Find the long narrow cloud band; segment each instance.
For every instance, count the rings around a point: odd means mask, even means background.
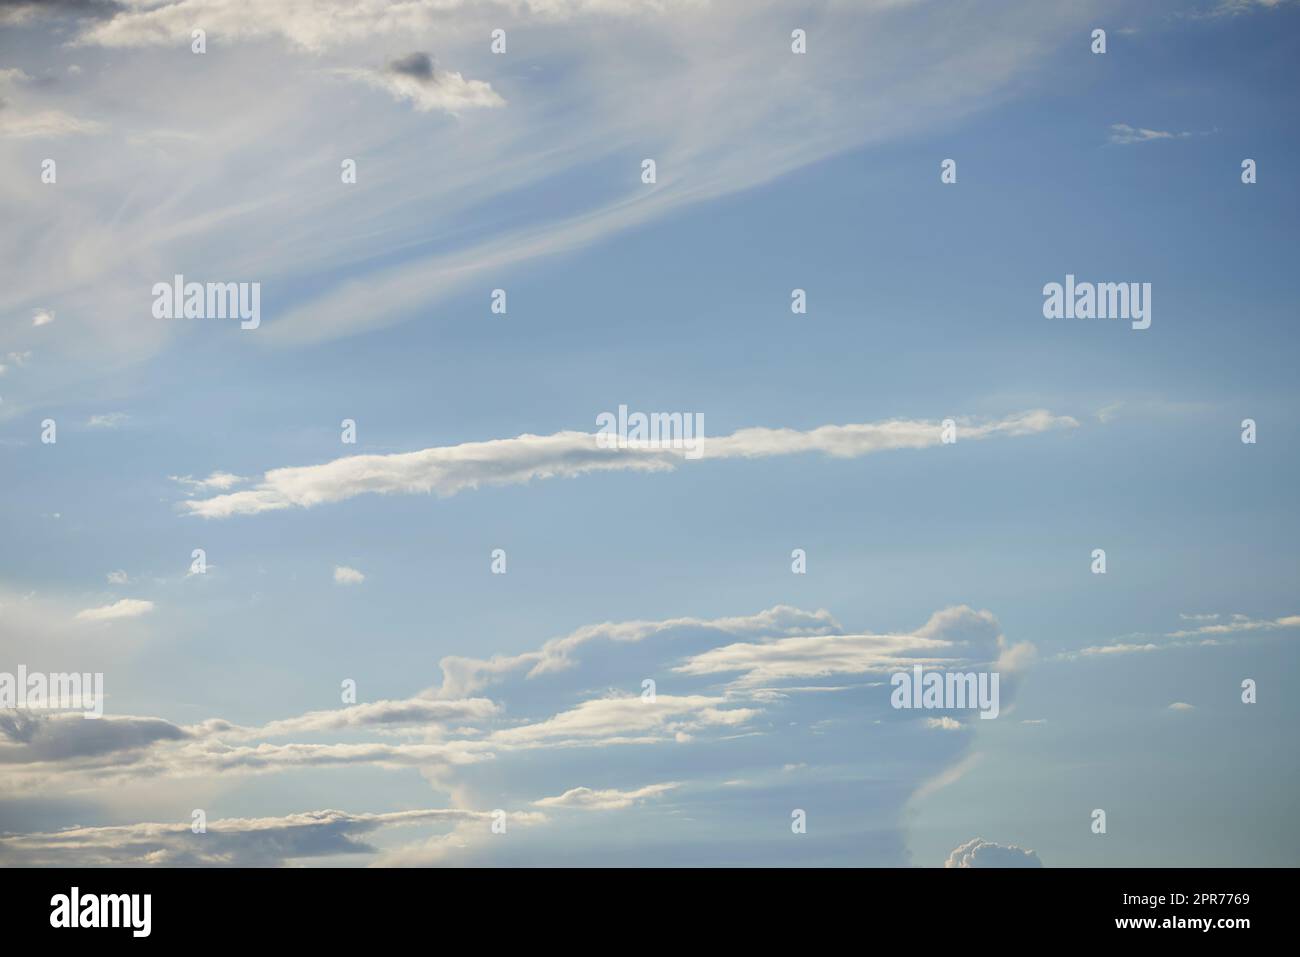
[[[219,518],[342,501],[362,494],[431,493],[448,496],[484,485],[519,484],[535,479],[578,476],[589,472],[619,470],[668,471],[688,456],[683,450],[671,448],[601,448],[594,433],[564,431],[545,436],[526,434],[513,438],[438,447],[404,453],[347,456],[318,465],[278,468],[266,472],[261,481],[251,488],[183,502],[186,512],[208,518]],[[821,426],[807,431],[753,427],[703,441],[704,458],[749,458],[817,452],[839,458],[853,458],[880,451],[931,447],[942,444],[943,423],[923,420],[890,420],[876,423]],[[1073,418],[1037,409],[987,423],[959,423],[958,434],[961,441],[1003,436],[1023,436],[1079,425]]]

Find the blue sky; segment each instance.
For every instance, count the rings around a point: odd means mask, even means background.
[[[1294,3],[1000,4],[974,9],[936,3],[419,4],[362,18],[269,10],[241,4],[100,4],[91,15],[18,5],[0,21],[0,277],[0,670],[104,672],[105,718],[0,711],[0,858],[27,863],[472,864],[796,864],[941,866],[967,844],[1055,865],[1281,865],[1295,860],[1297,577],[1294,250],[1300,9]],[[1005,673],[1002,714],[946,726],[888,704],[896,662],[929,655]],[[699,461],[613,452],[593,471],[577,438],[617,407],[702,413],[710,444]],[[191,280],[260,282],[263,324],[151,317],[152,285],[179,272]],[[1152,324],[1043,318],[1043,285],[1087,279],[1152,284]],[[436,63],[424,77],[397,68],[420,51]],[[944,418],[961,422],[954,446],[934,440]],[[807,290],[808,314],[790,313],[793,288]],[[793,28],[807,29],[808,53],[790,53]],[[192,549],[205,549],[208,572],[189,575]],[[190,52],[194,26],[207,29],[207,53]],[[488,309],[495,288],[508,291],[507,315]],[[357,444],[340,443],[341,420],[356,420]],[[1091,574],[1092,549],[1106,549],[1107,574]],[[807,551],[807,574],[791,574],[792,549]],[[943,159],[957,160],[957,183],[939,182]],[[1257,161],[1258,183],[1241,183],[1242,159]],[[1257,421],[1258,442],[1241,443],[1242,419]],[[433,449],[430,466],[392,457]]]

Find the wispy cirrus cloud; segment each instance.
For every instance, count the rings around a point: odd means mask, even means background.
[[[1118,641],[1090,646],[1057,655],[1060,660],[1156,652],[1196,647],[1214,646],[1237,641],[1243,637],[1254,633],[1282,631],[1300,628],[1300,615],[1290,615],[1269,619],[1255,619],[1242,614],[1223,615],[1217,614],[1180,614],[1180,620],[1206,622],[1193,628],[1184,628],[1155,635],[1134,635]]]
[[[1191,136],[1191,132],[1174,132],[1137,127],[1122,123],[1111,124],[1108,140],[1111,144],[1123,145],[1173,139],[1187,138]]]
[[[212,36],[225,40],[257,40],[277,38],[302,51],[317,53],[372,38],[399,37],[479,20],[495,5],[472,0],[410,0],[400,3],[358,4],[351,0],[314,0],[307,8],[292,4],[265,5],[258,0],[164,0],[158,3],[133,2],[105,5],[119,8],[111,19],[91,25],[77,38],[80,44],[114,48],[160,46],[189,40],[191,30],[200,21]],[[522,15],[555,21],[591,14],[622,16],[654,15],[700,5],[700,0],[657,0],[649,4],[635,0],[522,0],[514,5]],[[62,6],[99,6],[89,0],[62,0]]]
[[[206,478],[202,479],[195,479],[191,476],[170,476],[170,479],[196,492],[220,490],[227,490],[247,480],[245,478],[228,472],[215,471]]]

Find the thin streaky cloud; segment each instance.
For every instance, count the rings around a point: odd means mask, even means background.
[[[1176,133],[1167,131],[1136,127],[1122,123],[1111,124],[1109,136],[1109,143],[1123,145],[1179,138],[1190,136],[1187,132]]]
[[[594,433],[570,431],[544,436],[533,435],[392,454],[347,456],[319,465],[272,469],[253,488],[180,503],[183,511],[209,519],[339,502],[363,494],[435,494],[444,497],[484,486],[517,484],[539,479],[576,476],[598,471],[672,471],[687,457],[685,449],[601,448]],[[810,430],[746,428],[727,436],[703,439],[703,459],[752,458],[819,452],[834,458],[853,458],[885,450],[933,448],[942,444],[942,422],[920,420],[892,420],[874,423],[823,426]],[[994,421],[959,425],[959,442],[1000,436],[1015,437],[1077,427],[1077,420],[1039,409]]]
[[[584,786],[572,788],[557,796],[540,799],[534,802],[535,806],[546,808],[563,808],[587,810],[619,810],[629,808],[641,803],[647,799],[661,795],[679,787],[678,783],[670,782],[645,786],[634,790],[621,791],[617,789],[594,789]]]

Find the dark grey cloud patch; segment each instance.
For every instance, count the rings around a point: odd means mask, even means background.
[[[330,856],[374,853],[377,849],[362,838],[381,828],[406,825],[430,825],[448,828],[467,821],[489,821],[489,812],[449,809],[428,809],[375,814],[356,814],[335,810],[310,811],[278,818],[217,820],[208,823],[203,833],[193,833],[191,821],[95,827],[73,827],[45,833],[0,834],[0,859],[11,866],[50,866],[75,862],[79,866],[161,865],[166,866],[278,866],[292,860]]]
[[[126,9],[125,5],[115,0],[0,0],[0,23],[19,23],[35,18],[48,19],[71,18],[109,18]]]
[[[183,729],[160,718],[122,717],[88,719],[79,714],[35,715],[15,710],[0,711],[0,764],[25,763],[91,757],[142,748],[159,741],[184,739],[190,736]]]
[[[389,62],[387,69],[389,73],[406,76],[425,82],[433,81],[435,71],[435,62],[430,54],[417,51]]]

